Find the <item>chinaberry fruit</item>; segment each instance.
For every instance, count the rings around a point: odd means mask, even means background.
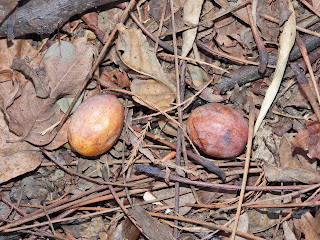
[[[115,96],[106,94],[100,94],[91,97],[84,101],[77,109],[72,116],[71,119],[68,130],[68,140],[73,150],[85,156],[96,156],[101,154],[111,148],[118,138],[121,133],[124,121],[124,110],[122,105],[118,99]]]
[[[244,150],[248,136],[248,125],[246,120],[235,110],[221,104],[215,103],[209,103],[196,108],[191,113],[187,121],[187,131],[192,141],[205,153],[211,156],[221,158],[229,158],[237,156]]]

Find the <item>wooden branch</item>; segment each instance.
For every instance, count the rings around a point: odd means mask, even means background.
[[[56,30],[60,26],[61,26],[73,16],[80,14],[90,9],[103,5],[114,3],[116,2],[119,3],[119,0],[93,0],[89,1],[85,0],[31,0],[17,9],[14,28],[14,36],[17,37],[35,33],[38,34],[50,34]],[[4,22],[0,23],[0,37],[7,37],[8,31],[8,25],[13,24],[10,21],[11,17],[7,17]]]

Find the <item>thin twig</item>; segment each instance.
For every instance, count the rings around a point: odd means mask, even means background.
[[[120,184],[116,183],[103,181],[94,179],[86,176],[86,175],[76,172],[73,170],[69,168],[67,168],[61,164],[46,150],[42,148],[41,149],[41,150],[50,160],[56,164],[63,170],[68,173],[72,175],[78,176],[91,182],[94,182],[99,184],[110,185],[125,187],[130,187],[131,185]]]
[[[241,206],[243,202],[244,198],[245,190],[247,182],[248,173],[249,171],[250,159],[252,148],[253,134],[255,115],[255,108],[252,97],[249,97],[250,106],[249,121],[249,127],[248,140],[246,153],[246,157],[244,171],[241,189],[238,205],[233,228],[231,238],[231,240],[235,240],[235,235],[237,228],[239,219],[241,212]]]
[[[188,218],[173,216],[162,214],[150,212],[147,212],[152,216],[169,219],[177,220],[191,223],[205,226],[211,228],[223,231],[229,233],[232,231],[231,229],[223,226],[212,223],[202,221]],[[236,231],[236,235],[243,237],[247,239],[258,240],[264,240],[263,238],[257,237],[244,232]]]
[[[171,19],[172,31],[173,44],[174,52],[174,60],[175,70],[176,86],[177,96],[176,101],[178,105],[181,103],[181,93],[180,95],[181,90],[179,72],[178,52],[176,34],[175,18],[174,13],[174,9],[173,0],[170,0]],[[181,161],[180,162],[181,155],[182,129],[178,127],[177,135],[177,139],[176,160],[176,165],[180,167]],[[176,213],[179,213],[179,192],[180,186],[179,182],[175,182],[175,209]],[[182,115],[181,106],[177,108],[178,112],[178,121],[181,126],[182,124]],[[177,239],[178,237],[178,228],[174,228],[174,238]],[[179,224],[177,220],[175,220],[174,222],[175,226]],[[176,174],[178,174],[177,169],[176,170]]]
[[[168,176],[162,171],[157,168],[152,167],[148,165],[136,165],[135,168],[137,171],[152,175],[158,177],[165,179],[168,179],[174,181],[178,181],[181,183],[188,184],[201,187],[217,189],[232,190],[240,190],[241,186],[234,185],[224,184],[209,183],[200,181],[193,181],[187,178],[180,177],[175,175],[171,175],[171,174]],[[298,190],[307,188],[311,186],[312,187],[317,186],[317,184],[313,185],[306,185],[284,186],[265,186],[261,187],[251,186],[246,186],[245,190],[252,191],[284,191],[282,190],[289,191]]]
[[[312,11],[320,18],[320,12],[316,11],[318,10],[310,4],[305,0],[300,0],[302,3]]]
[[[229,55],[225,53],[211,48],[202,42],[203,41],[197,40],[196,43],[198,47],[202,49],[215,56],[217,56],[216,55],[230,60],[234,62],[239,64],[243,64],[259,66],[260,64],[261,63],[246,60],[242,59]],[[273,65],[267,65],[267,67],[271,68],[275,68],[275,66]]]
[[[300,86],[307,97],[319,121],[320,121],[320,109],[318,104],[312,92],[312,90],[310,87],[309,82],[307,78],[303,72],[301,70],[298,64],[297,63],[293,63],[291,64],[290,65],[291,69],[293,70],[296,75],[296,78]]]
[[[252,10],[250,5],[248,4],[246,7],[252,31],[258,50],[259,54],[259,63],[260,63],[258,71],[260,72],[258,73],[264,74],[267,68],[268,60],[268,54],[263,42],[263,41],[257,27],[255,26],[252,14]]]
[[[296,26],[296,29],[301,32],[307,33],[307,34],[315,36],[320,37],[320,33],[313,31],[310,30],[299,26]],[[275,23],[279,23],[279,20],[271,16],[264,14],[259,14],[261,17],[267,20]]]
[[[315,78],[311,64],[308,54],[305,44],[303,40],[297,32],[296,37],[296,42],[299,48],[305,62],[309,72],[313,85],[318,101],[319,105],[320,103],[320,96],[319,92],[318,85]]]

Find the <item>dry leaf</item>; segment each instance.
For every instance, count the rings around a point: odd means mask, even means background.
[[[307,153],[307,156],[311,158],[316,158],[320,159],[320,123],[318,122],[317,122],[312,124],[308,123],[307,124],[307,129],[301,129],[299,130],[297,135],[293,141],[292,142],[295,146],[300,147],[309,153]]]
[[[312,4],[315,9],[319,12],[320,12],[320,1],[316,0],[312,0]]]
[[[150,239],[173,240],[174,238],[172,233],[172,229],[166,224],[161,223],[159,220],[150,216],[145,209],[140,206],[134,206],[134,207],[130,209],[128,215],[132,217],[136,222],[136,223],[142,230],[144,235],[149,239]]]
[[[252,233],[262,232],[278,224],[279,220],[279,214],[280,210],[276,211],[274,209],[262,208],[254,208],[256,209],[248,210],[249,220],[249,232]],[[274,198],[276,195],[269,193],[267,193],[262,195],[259,199],[261,200],[265,200]],[[269,200],[263,203],[270,204],[278,204],[283,203],[281,200],[277,199],[273,200]],[[286,203],[290,201],[292,199],[284,199],[284,203]]]
[[[131,240],[135,240],[139,237],[140,233],[139,229],[127,218],[125,218],[121,223],[117,225],[117,226],[108,236],[107,240],[124,240],[122,239]]]
[[[183,13],[183,20],[187,23],[189,23],[197,25],[199,22],[201,11],[204,0],[186,0],[184,4]],[[186,57],[192,48],[194,41],[196,37],[198,28],[196,27],[191,29],[190,29],[183,32],[182,37],[183,35],[182,52],[182,56]]]
[[[9,126],[10,130],[30,143],[37,145],[45,145],[52,141],[52,139],[56,134],[56,130],[48,131],[48,130],[60,121],[63,115],[56,103],[57,100],[62,97],[73,97],[78,90],[81,84],[90,70],[93,58],[93,49],[92,45],[85,43],[80,43],[75,49],[71,57],[69,58],[62,58],[55,56],[46,57],[41,64],[45,70],[46,76],[51,80],[47,83],[51,91],[49,98],[43,99],[36,97],[34,88],[31,82],[27,82],[22,89],[21,96],[15,100],[11,106],[7,110],[10,118],[9,121]]]
[[[244,213],[240,215],[239,220],[237,227],[237,231],[239,231],[243,232],[248,233],[249,229],[249,216],[247,212],[244,212]],[[244,240],[246,239],[238,236],[237,237],[236,235],[235,240]],[[230,224],[232,225],[229,227],[233,228],[234,224]]]
[[[157,198],[160,199],[165,198],[169,198],[165,200],[164,199],[165,204],[170,206],[174,206],[175,202],[174,197],[174,188],[170,188],[168,189],[164,189],[153,191],[152,190],[152,194]],[[188,194],[181,195],[179,200],[181,205],[183,205],[186,203],[195,203],[196,200],[195,199],[193,193],[186,193]],[[179,214],[184,215],[188,213],[190,211],[191,207],[185,206],[179,208]],[[186,192],[190,190],[190,188],[182,187],[180,187],[180,192]]]
[[[122,63],[136,72],[143,75],[143,79],[141,76],[135,74],[132,76],[133,80],[131,86],[131,91],[145,98],[154,104],[161,108],[169,107],[175,98],[175,87],[169,80],[162,68],[153,50],[149,46],[145,37],[140,30],[133,28],[125,28],[122,24],[118,24],[119,35],[116,46],[117,51]],[[134,97],[134,100],[145,106],[150,107],[140,100]]]
[[[1,11],[0,12],[0,26],[2,22],[13,9],[17,6],[18,2],[18,0],[10,0],[12,1],[4,0],[0,0]]]
[[[67,132],[71,118],[69,118],[64,124],[57,134],[54,138],[52,142],[45,146],[45,149],[50,150],[54,150],[60,147],[66,143],[68,142],[67,133]]]
[[[265,173],[265,176],[268,182],[301,182],[306,184],[310,184],[319,183],[320,181],[320,175],[318,172],[301,168],[294,168],[296,169],[286,168],[276,167],[268,164],[264,164],[263,168]]]
[[[314,224],[313,223],[314,219],[311,215],[310,213],[305,213],[305,214],[301,216],[300,223],[303,234],[304,232],[305,238],[305,239],[320,240],[320,237],[318,231],[317,233],[317,229],[314,228]]]
[[[288,0],[289,9],[292,13],[287,21],[285,22],[283,31],[281,35],[279,44],[280,46],[278,53],[278,57],[276,69],[274,73],[273,79],[267,91],[261,107],[261,109],[255,124],[254,130],[254,134],[256,134],[260,126],[272,103],[279,89],[282,78],[287,64],[288,58],[295,41],[296,29],[296,22],[294,9],[291,0]]]
[[[279,152],[279,163],[281,167],[286,168],[300,168],[301,166],[301,164],[298,159],[297,156],[293,156],[293,151],[291,151],[292,147],[292,146],[289,139],[291,137],[292,139],[292,134],[290,134],[286,133],[281,139],[280,141]]]
[[[240,8],[240,9],[233,12],[232,13],[243,21],[249,25],[249,19],[245,8]],[[243,0],[239,0],[235,2],[231,2],[227,0],[216,0],[214,1],[222,7],[223,7],[227,8],[233,5],[239,4],[240,3],[245,1]]]
[[[4,114],[0,110],[0,184],[18,176],[26,173],[33,170],[39,166],[41,162],[40,155],[36,148],[29,144],[25,142],[7,143],[6,140],[15,138],[14,134],[10,133],[7,125],[4,119]]]
[[[286,221],[285,221],[282,226],[284,231],[284,239],[287,240],[297,240],[297,239],[293,231],[289,226],[288,222]]]
[[[134,79],[131,84],[131,91],[139,95],[148,101],[152,103],[158,107],[163,109],[166,108],[170,107],[170,106],[173,102],[175,98],[175,95],[164,85],[160,84],[156,81],[151,79],[147,80]],[[135,97],[133,97],[134,100],[142,105],[143,105],[150,108],[150,106],[146,104],[146,103]]]

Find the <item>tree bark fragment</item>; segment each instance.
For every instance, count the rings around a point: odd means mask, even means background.
[[[31,0],[23,5],[18,7],[16,14],[16,17],[14,29],[14,37],[20,37],[29,34],[35,33],[41,35],[50,34],[56,30],[59,26],[61,27],[65,23],[73,16],[80,14],[90,9],[100,6],[113,3],[119,3],[119,0],[93,0],[89,1],[85,0]],[[7,37],[8,31],[8,26],[10,26],[10,17],[6,17],[6,18],[0,25],[0,37]]]

